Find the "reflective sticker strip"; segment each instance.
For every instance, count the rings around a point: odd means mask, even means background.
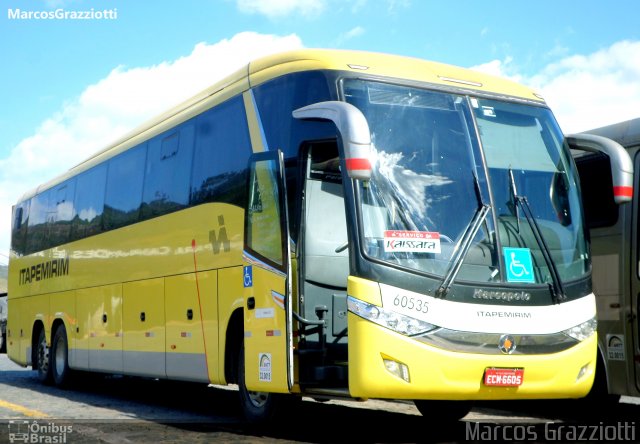
[[[629,186],[614,186],[613,188],[614,196],[632,197],[633,195],[633,187]]]
[[[254,153],[268,151],[268,146],[259,113],[252,90],[250,90],[243,93],[243,98],[252,148]]]
[[[283,309],[284,309],[284,304],[285,296],[273,290],[271,292],[272,298],[275,304],[279,307]]]
[[[287,275],[281,271],[260,260],[256,258],[246,251],[243,251],[243,260],[249,263],[253,266],[261,268],[269,272],[278,275],[276,276],[286,277]]]

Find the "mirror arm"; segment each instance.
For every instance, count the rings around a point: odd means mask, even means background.
[[[613,191],[615,202],[619,204],[630,202],[633,196],[633,163],[627,151],[618,143],[608,138],[591,134],[582,133],[565,136],[570,148],[597,153],[602,153],[608,156],[610,160],[613,185]]]
[[[326,101],[312,104],[292,111],[293,117],[297,119],[311,120],[315,119],[332,121],[336,126],[342,139],[345,152],[345,161],[349,177],[361,180],[369,180],[371,176],[371,136],[368,122],[360,110],[349,103],[338,101]]]

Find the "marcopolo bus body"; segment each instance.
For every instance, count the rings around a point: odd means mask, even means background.
[[[423,413],[464,415],[471,400],[582,397],[591,388],[596,356],[596,308],[590,280],[590,258],[575,167],[561,131],[544,101],[524,86],[447,65],[387,55],[342,51],[305,50],[275,55],[254,62],[58,177],[26,194],[14,207],[9,286],[8,355],[19,364],[33,366],[43,380],[65,385],[77,369],[220,384],[238,383],[245,414],[254,420],[267,420],[290,394],[325,397],[412,399]]]
[[[638,315],[640,308],[640,249],[638,229],[640,223],[637,197],[629,193],[629,198],[633,197],[633,204],[619,206],[612,203],[611,194],[612,178],[610,172],[611,156],[583,153],[575,158],[582,186],[585,217],[590,233],[592,252],[594,292],[596,296],[598,318],[599,360],[592,394],[597,398],[609,398],[615,401],[622,395],[640,397],[640,319]],[[640,170],[640,118],[588,131],[580,137],[606,137],[621,145],[620,150],[625,149],[629,159],[625,169],[632,178],[634,188],[638,187],[638,175],[633,173]]]

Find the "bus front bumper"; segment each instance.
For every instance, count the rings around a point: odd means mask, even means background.
[[[549,354],[527,355],[482,354],[454,352],[434,347],[397,333],[349,313],[349,388],[351,396],[358,398],[453,400],[503,400],[584,397],[590,390],[594,379],[597,351],[597,334],[566,350]],[[493,368],[502,369],[522,369],[522,383],[517,386],[487,386],[484,381],[485,370]]]

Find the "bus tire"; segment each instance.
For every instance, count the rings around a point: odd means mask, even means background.
[[[65,325],[60,325],[56,330],[55,334],[52,341],[51,352],[51,370],[53,382],[59,387],[64,387],[68,386],[70,379],[71,371],[68,364],[68,353],[69,349]]]
[[[429,400],[415,400],[414,403],[421,414],[430,422],[446,423],[447,422],[456,422],[466,416],[471,410],[474,404],[470,401],[451,401]]]
[[[35,352],[33,368],[37,371],[38,378],[42,383],[49,384],[52,382],[52,376],[51,365],[50,350],[47,344],[44,328],[40,328],[39,334]]]
[[[239,389],[240,405],[243,415],[247,421],[257,424],[264,424],[276,418],[281,402],[284,395],[265,392],[256,392],[248,390],[245,383],[245,361],[244,344],[240,348],[237,359],[238,365],[236,366],[237,374],[237,381]]]

